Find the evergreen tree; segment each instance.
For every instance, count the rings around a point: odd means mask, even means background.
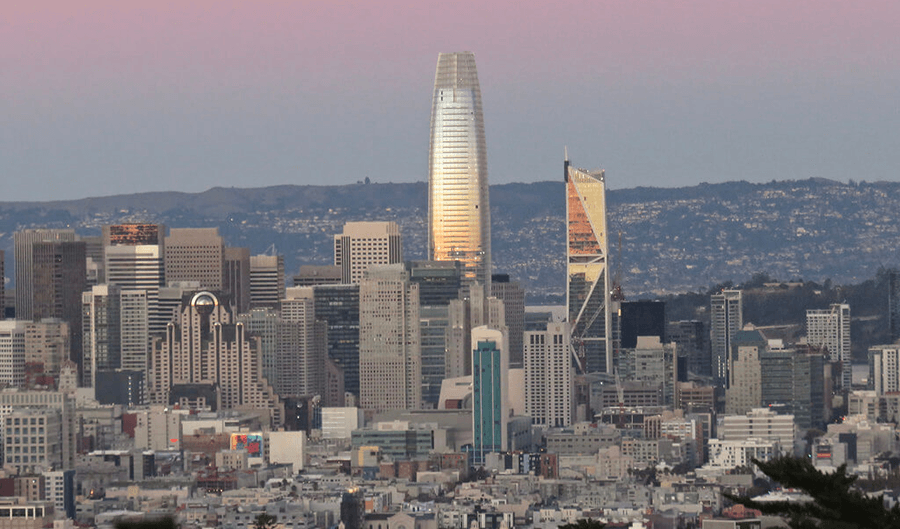
[[[579,519],[572,523],[564,524],[558,526],[558,529],[604,529],[606,524],[597,520],[592,519],[588,518]]]
[[[844,464],[833,473],[827,474],[816,469],[808,459],[781,457],[768,462],[752,460],[767,476],[784,487],[799,489],[810,497],[812,501],[800,502],[757,502],[748,497],[741,497],[725,494],[726,498],[750,508],[760,510],[763,514],[782,516],[792,529],[880,529],[900,526],[900,506],[895,505],[892,509],[885,509],[882,497],[869,497],[853,485],[857,478],[847,474]]]

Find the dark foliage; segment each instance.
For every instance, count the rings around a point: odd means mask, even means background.
[[[115,529],[179,529],[173,517],[166,516],[160,518],[131,521],[124,520],[118,521],[114,524]]]
[[[597,520],[587,518],[577,519],[574,523],[563,524],[559,526],[559,529],[602,529],[607,525]]]
[[[798,489],[807,494],[812,500],[805,502],[757,502],[746,496],[736,496],[724,494],[726,498],[750,508],[760,510],[763,514],[781,516],[792,529],[880,529],[900,526],[900,505],[887,510],[881,497],[868,497],[854,485],[856,477],[847,474],[844,464],[833,473],[827,474],[816,469],[808,459],[784,457],[767,462],[754,461],[761,471],[784,487]]]

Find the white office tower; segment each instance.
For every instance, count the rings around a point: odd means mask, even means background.
[[[547,323],[546,331],[526,331],[524,335],[523,351],[524,369],[525,415],[530,416],[533,424],[545,427],[564,427],[572,424],[573,414],[573,372],[570,349],[570,329],[567,323]]]
[[[334,265],[341,268],[341,283],[346,284],[358,284],[362,278],[365,271],[369,266],[375,265],[394,264],[402,262],[402,253],[400,229],[396,222],[349,222],[344,224],[342,233],[334,236]]]
[[[145,375],[148,368],[150,342],[148,301],[147,290],[123,289],[117,285],[101,284],[93,287],[82,294],[83,354],[82,387],[96,387],[97,376],[102,376],[102,372],[123,369],[140,372]]]
[[[505,331],[482,326],[472,330],[471,340],[473,345],[472,360],[472,378],[473,464],[478,465],[483,464],[486,454],[501,452],[508,449],[508,424],[510,415],[509,388],[509,370],[508,339]]]
[[[154,224],[121,224],[107,226],[103,228],[105,270],[104,274],[107,284],[116,285],[127,291],[144,291],[147,305],[148,323],[148,333],[164,332],[167,321],[158,317],[158,307],[159,289],[166,284],[163,246],[165,226]],[[147,347],[136,353],[146,363]]]
[[[491,277],[491,257],[490,218],[486,148],[482,102],[474,55],[470,52],[439,53],[434,83],[429,156],[428,216],[428,259],[438,261],[461,261],[463,268],[463,283],[468,286],[478,282],[490,293]]]
[[[0,384],[12,387],[21,387],[25,380],[25,354],[26,328],[27,322],[19,320],[5,320],[0,322]]]
[[[841,362],[841,378],[842,388],[850,390],[852,380],[851,356],[850,308],[849,304],[833,304],[827,309],[807,311],[807,344],[816,347],[826,347],[832,362]]]
[[[280,255],[256,255],[250,257],[250,308],[261,307],[277,308],[280,300],[284,298],[285,288],[284,257]]]
[[[877,345],[870,348],[868,353],[869,361],[870,385],[875,391],[876,395],[880,396],[889,393],[900,392],[900,344],[893,344],[889,345]]]
[[[724,387],[728,381],[728,361],[733,336],[743,327],[742,310],[742,292],[738,290],[723,290],[722,292],[711,295],[710,344],[711,348],[712,374],[717,384]]]
[[[122,289],[120,293],[119,307],[120,311],[120,367],[125,370],[136,371],[146,374],[149,365],[150,343],[150,308],[147,290]]]
[[[360,285],[360,346],[359,350],[360,390],[360,408],[374,410],[407,409],[419,409],[421,405],[421,360],[419,314],[419,285],[409,282],[408,273],[402,265],[374,265],[366,271]]]

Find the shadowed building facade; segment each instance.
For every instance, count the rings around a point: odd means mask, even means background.
[[[460,261],[463,268],[463,281],[466,286],[479,282],[490,292],[491,268],[490,219],[487,172],[486,148],[481,95],[473,52],[440,53],[437,64],[433,97],[429,159],[428,222],[428,258],[437,261]]]

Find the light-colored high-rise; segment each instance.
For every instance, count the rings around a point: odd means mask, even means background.
[[[547,323],[546,330],[524,332],[524,373],[525,395],[525,414],[531,417],[533,424],[551,428],[568,426],[572,424],[573,416],[573,372],[570,351],[570,330],[567,322]]]
[[[463,277],[465,284],[481,283],[490,293],[491,269],[490,217],[488,188],[486,148],[481,94],[476,70],[474,54],[470,52],[440,53],[438,60],[434,86],[429,157],[428,240],[428,256],[430,260],[445,261],[459,260],[463,266]]]
[[[741,331],[734,333],[731,337],[731,345],[728,357],[728,386],[726,390],[726,414],[743,414],[761,406],[762,400],[762,382],[761,357],[765,354],[767,347],[767,342],[763,335],[757,330]]]
[[[893,344],[889,345],[877,345],[870,348],[868,353],[869,359],[870,385],[879,396],[889,393],[900,391],[900,344]]]
[[[742,292],[738,290],[725,290],[711,296],[710,335],[712,374],[717,384],[725,386],[729,379],[728,370],[732,339],[737,332],[743,327],[742,310]]]
[[[360,284],[359,376],[360,396],[360,408],[377,410],[404,409],[420,409],[422,399],[422,385],[419,298],[419,285],[409,281],[409,276],[402,264],[390,265],[374,265],[367,270]]]
[[[164,260],[164,248],[165,226],[160,224],[117,224],[103,227],[103,237],[105,269],[105,279],[108,284],[120,286],[124,290],[133,291],[132,301],[137,302],[136,310],[141,310],[139,295],[135,291],[145,291],[148,333],[159,333],[165,330],[168,318],[159,315],[159,289],[166,285]],[[145,370],[149,346],[135,342],[129,357],[142,366],[139,370]],[[138,369],[130,360],[127,367],[123,357],[123,367],[130,369]],[[136,339],[146,341],[146,337]]]
[[[833,304],[827,309],[807,311],[807,342],[811,345],[817,347],[826,347],[832,362],[840,361],[842,365],[841,370],[841,380],[843,388],[850,389],[852,378],[851,362],[852,358],[851,351],[851,328],[850,306],[846,304]]]
[[[334,265],[341,267],[341,281],[345,284],[356,284],[360,282],[366,269],[372,265],[393,264],[402,262],[401,236],[399,227],[396,222],[349,222],[344,224],[343,233],[334,235]]]
[[[572,331],[572,345],[584,371],[611,373],[613,364],[610,343],[611,330],[607,219],[605,184],[605,175],[603,171],[588,171],[571,167],[567,158],[564,164],[564,174],[566,186],[567,236],[567,296],[568,318]]]
[[[25,381],[25,354],[26,328],[27,322],[19,320],[0,321],[0,383],[6,386],[21,387]]]

